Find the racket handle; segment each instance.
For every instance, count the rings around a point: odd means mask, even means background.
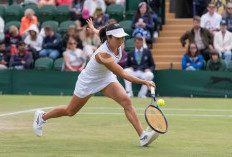
[[[155,96],[155,88],[153,87],[151,87],[151,95],[154,96]]]

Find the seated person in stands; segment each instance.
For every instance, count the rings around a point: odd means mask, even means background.
[[[32,64],[32,54],[28,51],[26,51],[26,46],[24,42],[22,41],[20,41],[17,46],[18,50],[17,54],[16,52],[12,57],[11,55],[10,63],[10,67],[13,67],[15,69],[30,69]]]
[[[89,11],[89,15],[92,17],[93,16],[95,11],[97,8],[101,8],[104,14],[106,10],[106,5],[104,0],[85,0],[83,8],[86,9],[90,10]]]
[[[84,0],[73,0],[71,5],[69,6],[70,16],[71,20],[75,21],[77,25],[77,27],[81,27],[81,24],[83,20],[82,17],[82,13],[84,2]]]
[[[13,25],[11,26],[10,27],[8,32],[5,36],[5,43],[7,50],[9,50],[11,54],[12,55],[17,52],[17,48],[16,47],[21,40],[22,42],[22,38],[17,27]]]
[[[227,30],[226,21],[224,20],[223,19],[220,23],[220,31],[215,34],[214,39],[214,45],[215,49],[219,52],[219,56],[226,62],[227,68],[228,66],[231,61],[231,57],[232,41],[232,33],[228,31]]]
[[[97,8],[95,11],[94,15],[93,16],[95,29],[96,27],[98,29],[100,27],[105,26],[109,19],[109,15],[104,13],[103,13],[101,8]]]
[[[232,32],[232,2],[228,2],[227,4],[225,13],[223,15],[223,19],[225,19],[227,23],[227,30],[231,32]]]
[[[7,52],[4,41],[1,41],[0,44],[0,70],[3,69],[7,69],[9,64],[10,58],[10,54],[11,53]]]
[[[144,80],[151,81],[152,81],[154,77],[153,72],[155,68],[154,62],[151,53],[148,49],[144,49],[143,46],[143,38],[138,36],[135,39],[135,49],[128,53],[128,55],[126,67],[125,71],[130,74]],[[125,86],[126,92],[129,94],[127,95],[131,97],[133,96],[132,83],[126,80],[124,80],[125,82]],[[148,92],[147,86],[143,85],[142,86],[138,94],[138,97],[145,98],[146,98],[147,90]]]
[[[37,4],[38,6],[38,1],[40,0],[24,0],[24,4]]]
[[[154,29],[154,23],[152,17],[152,16],[148,10],[148,7],[146,3],[144,2],[140,2],[142,3],[139,3],[137,11],[135,15],[134,16],[132,23],[132,27],[133,31],[132,36],[135,37],[138,35],[143,37],[144,39],[144,43],[146,38],[151,38],[151,33]]]
[[[84,28],[80,35],[80,37],[81,37],[84,48],[83,50],[87,59],[89,59],[97,48],[100,46],[101,42],[99,36],[95,34],[93,30],[92,29],[88,29],[89,26],[88,26]]]
[[[204,58],[205,61],[208,61],[210,57],[210,50],[213,50],[213,34],[207,29],[200,27],[200,23],[201,21],[200,17],[196,16],[193,19],[193,27],[192,29],[187,31],[181,36],[180,41],[182,44],[182,46],[188,48],[188,44],[187,45],[186,40],[188,40],[188,43],[197,43],[196,44],[201,54]]]
[[[36,16],[33,14],[35,14],[33,10],[29,8],[30,9],[26,9],[24,15],[21,19],[21,21],[20,34],[23,36],[25,36],[29,33],[27,32],[29,27],[32,25],[36,25],[38,24],[38,20]]]
[[[208,62],[207,65],[206,70],[211,71],[225,71],[226,69],[226,64],[224,60],[223,60],[219,57],[219,53],[215,50],[212,50],[211,53],[211,58]]]
[[[38,58],[39,54],[39,53],[42,49],[43,38],[40,36],[38,28],[36,25],[31,25],[28,30],[28,34],[29,33],[26,37],[24,41],[26,44],[29,51],[32,52],[33,56],[33,59],[36,60]]]
[[[77,44],[77,41],[73,38],[69,38],[67,45],[67,49],[66,50],[63,54],[64,57],[65,71],[82,71],[84,68],[86,64],[84,52],[80,49],[76,48]]]
[[[195,43],[191,43],[190,45],[189,43],[189,46],[187,50],[187,53],[183,56],[182,61],[182,69],[186,70],[190,70],[193,71],[198,70],[203,68],[203,58],[201,54],[200,56],[200,52],[199,52]]]
[[[61,5],[70,5],[72,2],[72,0],[56,0],[58,6]]]
[[[220,22],[222,18],[221,15],[216,12],[216,8],[215,3],[211,2],[210,2],[207,7],[208,12],[202,15],[201,20],[201,27],[204,28],[205,28],[211,31],[212,34],[213,32],[213,34],[217,32],[218,30],[219,32],[220,26]]]
[[[45,5],[52,5],[56,6],[56,0],[39,0],[39,2],[38,6],[41,7]]]
[[[70,37],[74,38],[76,40],[77,44],[76,46],[78,46],[75,48],[83,49],[82,40],[81,40],[79,35],[79,31],[80,30],[76,29],[76,27],[72,25],[70,26],[69,27],[67,32],[64,36],[62,42],[62,50],[64,51],[66,50],[68,41]]]
[[[42,49],[39,53],[40,58],[41,57],[45,57],[47,56],[53,59],[55,59],[59,57],[60,55],[61,43],[62,40],[60,34],[57,33],[53,31],[52,27],[48,26],[45,26],[44,29],[45,35],[46,35],[43,40]]]

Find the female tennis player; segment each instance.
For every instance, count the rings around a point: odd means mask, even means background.
[[[132,105],[131,101],[126,92],[122,86],[117,80],[116,75],[134,83],[146,85],[149,90],[151,86],[155,86],[154,82],[142,80],[126,73],[117,63],[121,58],[122,54],[121,50],[121,46],[124,41],[124,37],[128,35],[124,31],[122,27],[118,24],[111,24],[101,29],[99,33],[100,38],[103,43],[94,53],[87,65],[83,70],[78,77],[73,95],[71,101],[68,106],[63,105],[57,107],[50,111],[46,113],[41,110],[37,110],[35,114],[33,126],[34,131],[37,136],[42,136],[42,129],[44,125],[48,119],[55,118],[63,116],[72,116],[76,114],[86,103],[93,94],[100,91],[106,96],[111,98],[121,105],[124,109],[125,114],[127,118],[133,126],[139,136],[140,144],[142,146],[146,146],[158,137],[158,133],[154,132],[143,131],[140,121],[134,107]]]

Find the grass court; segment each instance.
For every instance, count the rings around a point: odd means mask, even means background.
[[[172,98],[164,97],[166,104],[163,108],[169,123],[169,129],[167,133],[159,136],[159,138],[147,147],[140,147],[138,137],[132,126],[127,120],[121,107],[111,99],[104,97],[92,97],[79,113],[73,117],[64,117],[56,119],[50,119],[47,123],[44,128],[42,137],[36,137],[32,129],[34,110],[38,108],[45,108],[45,111],[51,110],[47,108],[69,103],[71,96],[10,96],[4,95],[0,97],[0,156],[3,157],[232,157],[232,99],[202,98]],[[135,106],[143,125],[144,129],[147,127],[144,116],[144,109],[150,103],[150,99],[132,98],[133,105]]]

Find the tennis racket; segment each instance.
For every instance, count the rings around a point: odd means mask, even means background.
[[[145,118],[149,126],[147,129],[148,130],[150,128],[155,131],[162,134],[166,133],[168,130],[168,122],[163,112],[159,106],[158,106],[155,95],[155,91],[154,87],[151,87],[151,93],[152,99],[150,104],[145,110]]]

